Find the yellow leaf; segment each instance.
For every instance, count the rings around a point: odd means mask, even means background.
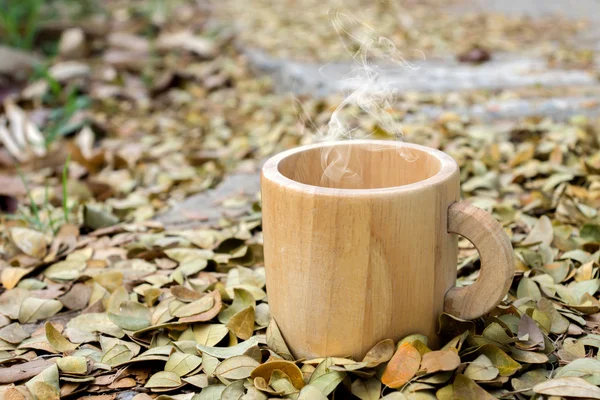
[[[382,383],[391,388],[399,388],[405,384],[414,377],[419,368],[421,361],[421,357],[418,351],[411,343],[405,342],[397,350],[389,362],[384,371],[381,379]]]
[[[50,344],[55,350],[63,353],[69,351],[75,350],[79,345],[72,343],[63,336],[50,322],[46,322],[45,327],[46,338]]]
[[[22,277],[33,271],[33,267],[28,268],[6,267],[2,271],[1,278],[1,282],[5,289],[9,290],[14,288],[18,283]]]
[[[248,307],[240,311],[234,315],[229,320],[226,325],[235,335],[241,339],[246,340],[252,337],[253,332],[254,328],[254,307],[248,305]]]
[[[269,381],[274,370],[279,370],[286,374],[290,379],[294,387],[301,389],[304,385],[304,381],[302,373],[298,366],[293,362],[285,360],[275,360],[271,361],[268,361],[254,369],[251,374],[251,378],[262,377],[265,381]]]

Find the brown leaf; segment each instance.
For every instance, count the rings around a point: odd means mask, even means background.
[[[478,46],[475,46],[470,49],[462,53],[457,56],[458,61],[466,63],[480,64],[491,60],[491,54],[486,50]]]
[[[211,294],[214,298],[214,304],[212,308],[202,313],[188,317],[180,318],[178,322],[185,323],[204,322],[212,319],[220,313],[222,307],[222,303],[220,294],[218,290],[214,290]]]
[[[92,286],[82,283],[77,283],[65,294],[57,299],[64,305],[64,306],[70,310],[82,310],[87,306],[91,296],[92,292]]]
[[[460,363],[460,357],[455,349],[450,349],[448,350],[444,350],[427,352],[422,356],[421,369],[428,373],[432,373],[440,371],[451,371],[457,368]]]
[[[405,384],[414,377],[418,370],[421,362],[421,357],[417,349],[410,343],[406,342],[400,346],[391,359],[384,370],[381,380],[383,384],[392,388],[399,388]]]
[[[385,362],[389,361],[392,357],[394,353],[394,342],[390,339],[384,339],[378,343],[372,348],[366,354],[362,361],[363,362],[367,363],[366,368],[373,368]]]
[[[23,182],[18,176],[12,176],[0,174],[0,195],[15,197],[25,196],[26,192]]]
[[[17,364],[7,368],[0,368],[0,384],[6,384],[20,381],[34,377],[47,368],[55,364],[54,362],[49,360],[39,359],[21,364]]]
[[[0,339],[13,344],[19,344],[30,336],[28,332],[24,330],[22,326],[18,323],[14,323],[0,329]]]
[[[517,342],[517,347],[524,349],[536,348],[540,350],[544,350],[544,335],[535,322],[532,318],[525,314],[523,314],[519,323],[518,328],[518,336],[521,340],[521,342]]]

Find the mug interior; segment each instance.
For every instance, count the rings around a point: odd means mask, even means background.
[[[327,144],[291,154],[279,161],[277,168],[282,175],[294,181],[308,185],[328,188],[343,189],[375,189],[397,187],[419,182],[432,177],[440,172],[442,164],[434,154],[414,147],[409,147],[397,142],[367,143],[339,143]]]

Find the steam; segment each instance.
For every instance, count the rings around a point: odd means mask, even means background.
[[[401,68],[415,70],[419,68],[407,61],[391,40],[377,35],[375,29],[350,15],[339,11],[328,12],[333,28],[347,51],[352,54],[354,65],[352,70],[342,80],[343,87],[348,87],[349,91],[344,99],[333,112],[327,126],[319,129],[309,120],[315,132],[314,137],[315,142],[325,142],[369,137],[373,133],[361,131],[356,122],[367,115],[376,121],[376,130],[382,131],[399,141],[404,140],[400,123],[395,120],[391,112],[399,94],[396,89],[392,89],[389,81],[382,79],[383,74]],[[321,182],[322,186],[328,181],[339,182],[343,181],[354,186],[359,185],[362,180],[362,164],[349,162],[352,158],[352,146],[329,146],[323,149],[321,156],[321,164],[323,172]],[[414,161],[414,156],[400,146],[399,154],[408,161]],[[384,63],[385,67],[379,67],[378,60]]]

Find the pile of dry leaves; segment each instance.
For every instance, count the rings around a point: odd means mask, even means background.
[[[8,399],[88,398],[98,400],[125,399],[252,399],[287,398],[299,400],[338,399],[524,399],[539,395],[600,399],[600,278],[600,133],[597,122],[578,116],[565,123],[536,119],[488,125],[448,113],[433,121],[403,123],[405,139],[445,150],[460,163],[463,197],[489,211],[502,223],[514,246],[518,269],[509,295],[492,313],[475,321],[463,321],[446,314],[440,316],[441,350],[428,348],[429,338],[417,333],[398,341],[382,340],[361,360],[339,357],[295,361],[276,323],[270,317],[263,264],[259,198],[234,192],[217,202],[232,211],[248,205],[251,212],[233,212],[207,226],[202,210],[185,217],[204,227],[184,229],[159,223],[153,217],[191,195],[212,188],[233,171],[255,171],[266,156],[311,139],[304,132],[326,123],[340,99],[301,99],[310,123],[300,123],[296,105],[285,95],[275,94],[269,81],[253,75],[232,44],[233,31],[208,19],[204,10],[184,4],[173,10],[168,23],[116,4],[103,23],[65,26],[59,43],[60,54],[42,76],[5,99],[0,120],[1,203],[5,213],[0,226],[0,393]],[[417,113],[421,103],[467,103],[511,93],[438,95],[406,95],[393,113],[396,121]],[[461,239],[457,285],[471,284],[478,275],[479,256],[470,243]],[[65,114],[67,129],[50,142],[46,137],[56,122],[56,104],[70,104],[67,93],[90,98],[90,105]],[[366,114],[354,128],[385,139],[389,134]]]

